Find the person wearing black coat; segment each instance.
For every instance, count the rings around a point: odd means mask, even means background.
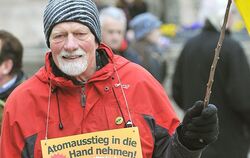
[[[243,49],[239,43],[230,36],[230,32],[227,30],[220,54],[220,58],[217,65],[210,101],[210,103],[217,105],[220,130],[218,140],[209,146],[202,154],[202,158],[247,158],[250,143],[249,138],[250,134],[248,129],[250,125],[250,104],[249,100],[250,96],[250,70],[246,55],[245,54]],[[178,59],[176,65],[172,85],[173,97],[178,106],[184,110],[187,110],[195,100],[204,100],[210,69],[214,55],[215,50],[220,34],[208,19],[207,19],[203,30],[196,36],[188,40],[184,46]]]

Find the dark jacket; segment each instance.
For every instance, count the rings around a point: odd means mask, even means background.
[[[162,49],[158,46],[155,44],[151,43],[146,40],[139,40],[131,44],[128,50],[128,54],[124,53],[124,57],[139,64],[149,71],[160,83],[163,83],[167,75],[167,62],[165,58],[164,57],[164,49]]]
[[[19,71],[21,72],[18,72],[16,81],[15,82],[8,90],[1,93],[0,94],[0,99],[4,101],[5,101],[12,91],[20,84],[25,80],[27,79],[27,78],[23,71]]]
[[[247,59],[242,48],[239,43],[231,38],[228,32],[225,37],[224,42],[221,49],[220,56],[215,73],[215,76],[211,94],[210,103],[217,105],[218,111],[220,133],[217,141],[209,146],[204,152],[202,158],[246,158],[249,147],[249,132],[247,129],[250,124],[250,104],[249,100],[250,96],[250,71]],[[204,28],[201,33],[187,41],[177,61],[175,71],[173,78],[173,97],[179,107],[185,110],[191,106],[197,100],[204,100],[210,69],[214,55],[214,53],[219,37],[219,33],[208,23]]]
[[[25,74],[21,71],[17,74],[17,78],[14,84],[7,90],[1,93],[0,94],[0,128],[1,130],[2,116],[3,110],[5,102],[7,98],[14,89],[25,80],[26,80],[26,78]],[[1,135],[1,131],[0,133]]]

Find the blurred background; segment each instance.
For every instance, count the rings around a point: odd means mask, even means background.
[[[25,73],[29,76],[33,75],[44,63],[44,54],[49,50],[46,46],[43,31],[43,11],[48,0],[0,0],[0,28],[9,31],[19,38],[24,47],[23,68]],[[202,0],[144,0],[148,6],[147,10],[157,16],[163,23],[161,27],[161,31],[168,41],[167,40],[168,48],[165,54],[168,65],[168,73],[167,78],[163,84],[171,100],[176,111],[181,119],[183,116],[183,111],[177,107],[171,96],[171,82],[176,60],[183,46],[187,39],[195,35],[200,31],[202,18],[201,6]],[[232,27],[232,36],[241,43],[250,62],[250,37],[246,30],[244,23],[236,8],[233,3],[231,10],[231,15],[233,16]],[[118,0],[95,0],[96,3],[101,6],[105,6],[116,5]],[[208,0],[206,0],[205,10],[209,12],[209,7],[213,7],[213,4]],[[134,0],[126,0],[130,2]]]
[[[43,64],[45,53],[48,49],[45,43],[43,31],[43,10],[48,0],[1,0],[0,5],[0,28],[9,31],[18,37],[24,45],[24,56],[23,60],[25,73],[29,76],[33,75]],[[161,30],[164,35],[169,39],[170,43],[166,54],[168,62],[168,77],[164,84],[166,90],[171,99],[171,88],[170,90],[171,77],[175,63],[176,57],[178,57],[180,50],[186,40],[190,37],[195,35],[201,29],[200,23],[201,19],[200,8],[201,0],[144,0],[148,5],[148,10],[159,18],[163,23]],[[250,39],[240,15],[234,5],[231,7],[231,13],[234,18],[232,26],[232,33],[235,38],[241,42],[250,60]],[[117,4],[117,0],[97,0],[95,2],[104,6]],[[178,112],[180,117],[182,116],[182,111],[175,107]]]

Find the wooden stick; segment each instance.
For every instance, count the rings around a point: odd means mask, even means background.
[[[226,27],[229,15],[230,8],[232,1],[233,0],[228,0],[228,2],[224,18],[223,25],[221,29],[219,40],[215,49],[215,53],[212,65],[211,66],[209,77],[209,79],[207,85],[206,94],[204,100],[204,107],[206,107],[208,105],[212,91],[211,92],[213,81],[214,83],[214,76],[218,60],[219,60],[219,56],[220,52],[223,42],[225,35]]]

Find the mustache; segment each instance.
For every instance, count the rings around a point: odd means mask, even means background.
[[[61,57],[65,57],[76,56],[85,56],[86,54],[87,53],[83,50],[79,49],[77,50],[72,52],[68,52],[63,50],[60,54]]]

